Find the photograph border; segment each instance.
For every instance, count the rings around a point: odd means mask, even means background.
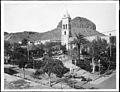
[[[119,91],[119,1],[1,1],[1,91]],[[116,59],[117,57],[116,62],[116,89],[93,89],[95,90],[89,89],[18,89],[12,90],[14,89],[7,90],[9,89],[4,89],[4,4],[7,3],[67,3],[65,4],[70,3],[115,3],[116,5],[116,48],[117,46],[116,51]]]

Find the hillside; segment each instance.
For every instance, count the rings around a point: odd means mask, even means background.
[[[31,41],[40,40],[49,40],[47,39],[54,40],[60,40],[61,38],[61,32],[62,22],[60,21],[55,29],[42,33],[35,32],[31,32],[27,31],[15,33],[6,33],[5,31],[5,40],[7,40],[11,42],[11,43],[20,41],[25,38]],[[71,31],[73,38],[75,35],[73,34],[78,33],[80,33],[85,36],[92,35],[92,36],[94,35],[98,35],[102,36],[104,34],[102,34],[97,31],[96,30],[96,25],[92,22],[89,20],[85,18],[79,17],[77,17],[71,20]]]

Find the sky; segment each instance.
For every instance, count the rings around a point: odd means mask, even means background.
[[[116,30],[116,4],[114,3],[95,3],[73,2],[69,2],[65,1],[67,2],[30,2],[23,2],[13,3],[15,2],[7,3],[9,2],[4,3],[4,31],[7,32],[11,33],[27,31],[40,32],[44,32],[49,31],[55,28],[57,28],[56,27],[62,18],[66,11],[66,8],[72,19],[79,16],[79,17],[83,17],[88,19],[92,21],[92,22],[96,24],[96,30],[100,32],[104,32],[109,31]]]

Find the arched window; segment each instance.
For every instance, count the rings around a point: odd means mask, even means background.
[[[67,23],[66,25],[66,30],[67,28]]]
[[[66,35],[66,31],[64,31],[64,35]]]
[[[71,25],[69,23],[69,29],[71,29]]]
[[[65,25],[63,25],[63,29],[65,29]]]

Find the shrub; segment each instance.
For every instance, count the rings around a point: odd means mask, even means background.
[[[91,66],[90,65],[90,61],[86,59],[84,60],[78,60],[76,61],[76,65],[85,70],[91,72],[92,70]],[[73,59],[72,63],[75,64],[75,61]]]

